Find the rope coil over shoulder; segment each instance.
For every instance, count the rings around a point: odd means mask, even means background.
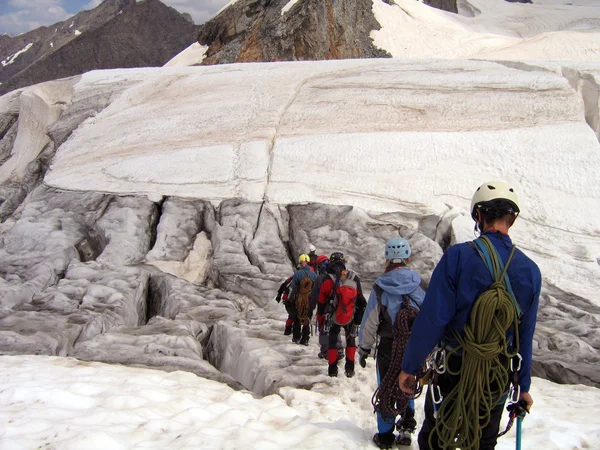
[[[464,329],[464,336],[453,331],[453,335],[460,345],[449,352],[448,358],[462,348],[462,364],[458,371],[454,372],[446,365],[449,375],[460,375],[458,383],[445,397],[438,411],[436,425],[429,438],[430,447],[434,447],[433,440],[436,435],[440,447],[447,450],[478,450],[483,428],[488,425],[492,408],[504,397],[509,381],[509,366],[501,362],[499,355],[505,355],[508,361],[518,353],[518,325],[520,309],[509,285],[507,271],[514,254],[516,247],[512,247],[508,262],[504,266],[490,238],[483,236],[471,244],[486,263],[494,281],[490,287],[480,295],[474,303],[469,320]],[[505,335],[512,325],[514,332],[514,352],[510,351]]]

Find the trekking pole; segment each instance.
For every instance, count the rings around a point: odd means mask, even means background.
[[[521,450],[521,443],[522,427],[522,423],[523,419],[520,415],[517,418],[517,422],[516,441],[516,450]]]

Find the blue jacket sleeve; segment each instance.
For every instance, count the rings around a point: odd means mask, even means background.
[[[419,313],[412,329],[410,338],[403,358],[402,370],[409,374],[415,374],[424,362],[431,351],[441,341],[446,327],[454,315],[456,308],[456,274],[452,273],[451,267],[455,267],[457,255],[452,247],[443,256],[433,272],[430,284]]]
[[[536,292],[532,301],[531,306],[524,314],[519,325],[519,341],[520,347],[519,352],[522,356],[521,369],[519,372],[519,383],[522,392],[529,392],[531,380],[532,345],[535,328],[541,288],[541,275],[538,268],[536,283]]]

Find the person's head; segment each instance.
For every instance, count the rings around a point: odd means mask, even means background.
[[[471,202],[471,215],[476,224],[476,228],[482,233],[487,230],[492,229],[507,233],[509,228],[513,225],[520,212],[519,204],[515,189],[505,182],[497,181],[491,181],[481,185],[477,190],[474,195]]]
[[[325,262],[329,260],[329,259],[326,255],[322,254],[323,255],[319,255],[316,260],[317,265],[319,266]]]
[[[339,252],[333,252],[329,258],[329,262],[327,266],[327,273],[333,273],[338,274],[345,269],[345,258],[343,253]]]
[[[301,267],[302,267],[306,266],[310,261],[310,257],[306,254],[300,254],[298,262]]]
[[[394,268],[406,266],[409,261],[411,250],[409,242],[405,239],[401,237],[396,237],[387,241],[385,248],[385,268]]]
[[[314,254],[312,255],[316,254],[316,249],[314,245],[310,244],[309,249],[309,254]]]

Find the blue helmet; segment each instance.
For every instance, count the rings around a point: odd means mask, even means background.
[[[386,260],[400,259],[404,260],[410,257],[411,253],[411,249],[409,243],[406,239],[399,237],[391,239],[386,243],[385,252],[385,256]]]

